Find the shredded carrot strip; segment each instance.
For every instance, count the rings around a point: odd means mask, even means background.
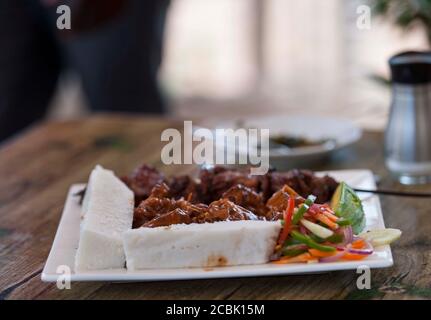
[[[353,242],[352,241],[351,247],[355,249],[363,249],[366,245],[365,240],[363,239],[359,239],[357,240]]]
[[[324,215],[320,213],[316,215],[316,219],[320,221],[326,225],[333,230],[336,230],[338,228],[338,224],[332,221]]]
[[[350,253],[347,252],[347,253],[340,258],[343,260],[361,260],[367,257],[367,255],[358,254]]]
[[[296,256],[292,257],[288,257],[286,256],[282,257],[278,260],[277,261],[273,261],[272,263],[277,264],[299,263],[307,262],[315,259],[314,257],[309,254],[311,253],[306,252]]]
[[[320,212],[327,217],[329,219],[334,222],[337,222],[339,218],[330,212],[325,210],[325,211]]]
[[[337,252],[336,251],[332,252],[327,252],[315,249],[309,249],[308,251],[312,256],[317,257],[328,257],[337,254]]]

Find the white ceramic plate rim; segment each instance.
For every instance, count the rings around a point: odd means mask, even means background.
[[[65,265],[71,268],[71,281],[111,281],[116,282],[177,280],[222,278],[283,275],[313,273],[341,270],[355,270],[360,266],[366,265],[371,268],[382,268],[392,266],[393,262],[390,246],[379,247],[371,256],[364,260],[327,263],[299,264],[276,265],[270,264],[207,268],[166,269],[130,271],[123,269],[106,270],[86,272],[74,272],[73,268],[74,256],[78,245],[79,235],[80,208],[77,197],[73,196],[77,191],[81,190],[84,184],[76,184],[71,186],[56,235],[48,258],[42,273],[42,280],[46,282],[56,282],[61,272],[56,273],[58,266]],[[368,188],[376,188],[372,172],[368,170],[343,170],[326,172],[339,180],[343,180],[355,187]],[[379,200],[376,195],[361,194],[367,219],[367,229],[385,228]]]

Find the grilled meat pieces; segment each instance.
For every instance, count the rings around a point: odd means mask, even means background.
[[[256,192],[266,194],[268,193],[269,179],[268,174],[261,176],[251,175],[247,169],[232,169],[219,166],[213,167],[215,168],[201,170],[200,175],[200,185],[204,197],[203,201],[210,202],[221,198],[223,194],[232,187],[240,184]]]
[[[143,200],[149,197],[153,188],[158,184],[165,182],[166,179],[165,176],[156,169],[148,165],[144,164],[133,171],[131,175],[127,176],[121,177],[122,181],[134,192],[135,196],[135,206],[139,204]]]
[[[261,219],[274,220],[281,218],[286,207],[289,193],[284,186],[286,185],[293,189],[304,198],[311,194],[317,196],[317,203],[324,203],[329,201],[339,183],[329,176],[317,177],[309,170],[293,170],[285,172],[272,171],[262,176],[252,176],[247,169],[234,169],[218,166],[200,171],[199,182],[188,176],[179,176],[167,178],[155,168],[147,165],[142,165],[129,176],[121,178],[135,192],[135,210],[133,227],[170,225],[176,223],[209,222],[225,220]]]
[[[324,203],[329,201],[334,193],[338,185],[337,181],[331,177],[327,176],[321,177],[317,177],[312,171],[295,169],[285,172],[271,172],[271,181],[270,186],[271,190],[270,193],[273,194],[279,190],[285,185],[287,185],[296,191],[300,195],[305,198],[311,194],[315,195],[317,198],[316,203]]]
[[[273,215],[268,215],[268,208],[265,204],[262,195],[261,195],[249,188],[243,185],[239,184],[230,188],[230,189],[223,193],[222,198],[227,199],[240,206],[249,210],[258,216],[267,218]]]
[[[183,223],[187,224],[192,223],[200,223],[221,221],[252,220],[261,219],[250,211],[226,199],[222,199],[212,202],[209,206],[205,204],[195,204],[183,199],[176,200],[170,197],[170,192],[169,187],[165,184],[160,185],[156,185],[148,198],[140,203],[134,212],[133,228],[138,228],[142,226],[147,227],[157,227]]]

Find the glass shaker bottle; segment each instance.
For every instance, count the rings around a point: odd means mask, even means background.
[[[389,61],[392,79],[392,101],[388,124],[385,135],[385,149],[386,165],[393,175],[403,184],[431,183],[431,52],[405,52],[394,56]]]

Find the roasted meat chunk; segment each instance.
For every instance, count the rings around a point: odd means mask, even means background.
[[[184,197],[194,203],[203,202],[200,194],[200,189],[192,178],[186,175],[169,177],[169,179],[165,177],[163,173],[160,172],[155,168],[145,164],[136,169],[132,174],[121,178],[135,194],[135,206],[138,206],[141,202],[149,197],[153,188],[157,185],[164,183],[169,186],[170,197],[177,199]]]
[[[285,185],[287,185],[293,189],[304,198],[311,194],[315,195],[317,198],[317,203],[324,203],[330,200],[338,184],[339,183],[329,176],[318,177],[312,172],[308,170],[298,170],[297,169],[284,172],[271,172],[271,192],[272,194],[278,191]]]
[[[170,192],[170,197],[177,199],[184,198],[193,203],[204,203],[208,204],[219,199],[231,188],[237,185],[242,185],[247,188],[260,195],[265,203],[273,194],[281,189],[285,184],[296,190],[303,197],[313,194],[317,196],[317,203],[323,203],[329,201],[339,183],[329,176],[318,177],[312,172],[308,170],[292,170],[284,172],[271,171],[264,175],[258,176],[251,175],[249,169],[218,166],[208,169],[201,169],[199,176],[200,183],[186,175],[178,176],[174,176],[168,179],[161,173],[154,168],[147,165],[143,165],[138,168],[128,177],[123,177],[123,181],[133,190],[135,194],[136,206],[150,195],[152,188],[158,184],[165,183],[169,186]]]
[[[250,175],[249,169],[233,169],[217,166],[211,169],[203,169],[200,173],[200,187],[201,187],[204,200],[208,203],[221,198],[223,194],[232,187],[240,184],[258,193],[262,191],[262,186],[268,184],[267,177],[265,176]]]
[[[215,201],[210,204],[207,211],[200,215],[195,217],[194,222],[199,223],[211,222],[222,221],[227,221],[250,220],[259,220],[259,217],[250,211],[232,202],[227,199],[221,199],[216,201]]]
[[[171,191],[171,195],[176,199],[184,198],[193,203],[199,203],[204,202],[202,198],[199,184],[197,184],[195,180],[190,177],[186,175],[180,176],[173,176],[168,180],[168,184]]]
[[[190,215],[186,212],[179,208],[177,208],[167,213],[165,213],[157,216],[151,220],[143,224],[142,226],[145,227],[155,228],[156,227],[167,226],[175,224],[190,224],[192,220],[191,219]]]
[[[299,196],[295,197],[296,205],[310,194],[317,196],[317,203],[323,203],[329,201],[339,183],[329,176],[319,177],[315,176],[313,172],[306,170],[293,170],[285,172],[270,171],[266,175],[258,176],[251,175],[248,169],[234,169],[220,166],[216,166],[210,169],[201,169],[199,182],[188,176],[182,176],[172,177],[168,179],[154,168],[144,165],[134,171],[130,176],[122,178],[135,194],[136,206],[134,214],[133,227],[147,226],[151,227],[182,223],[200,223],[230,220],[279,220],[286,209],[289,197],[296,191]]]
[[[252,212],[226,199],[221,199],[210,204],[209,206],[205,204],[194,204],[184,199],[176,200],[170,197],[170,192],[169,187],[165,184],[161,184],[154,187],[149,197],[140,203],[140,205],[134,210],[133,228],[138,228],[142,226],[147,227],[155,227],[181,223],[200,223],[233,220],[257,220],[260,218]]]
[[[158,220],[154,224],[167,223],[171,218],[173,222],[177,218],[181,218],[182,223],[187,223],[180,214],[186,214],[191,219],[207,211],[208,210],[208,206],[204,204],[194,204],[181,198],[178,200],[172,198],[170,188],[164,183],[155,186],[151,192],[150,196],[146,199],[142,201],[134,211],[133,228],[137,228],[143,226],[151,225],[152,220]],[[173,212],[177,209],[181,209],[181,212]],[[166,214],[170,213],[170,215]]]
[[[282,218],[285,211],[288,206],[288,202],[290,197],[294,197],[295,201],[295,206],[298,206],[305,201],[300,195],[296,194],[294,190],[287,185],[284,185],[281,189],[274,193],[271,197],[266,203],[266,207],[268,208],[269,212],[267,216],[269,220],[277,220]]]
[[[283,190],[279,190],[271,196],[271,198],[267,200],[266,206],[271,209],[277,211],[281,211],[285,210],[288,204],[289,194]]]
[[[132,175],[126,176],[121,178],[126,184],[135,194],[135,205],[137,205],[143,200],[150,196],[152,190],[155,185],[165,182],[165,176],[156,169],[148,165],[144,164],[133,171]]]
[[[240,206],[252,212],[257,215],[263,217],[267,217],[268,209],[265,204],[261,195],[251,189],[240,184],[239,184],[232,187],[222,194],[222,198],[227,199]]]
[[[177,208],[176,200],[169,197],[169,189],[167,185],[163,183],[154,187],[149,197],[144,200],[135,208],[134,213],[133,224],[133,228],[139,227],[158,216],[169,212]]]

